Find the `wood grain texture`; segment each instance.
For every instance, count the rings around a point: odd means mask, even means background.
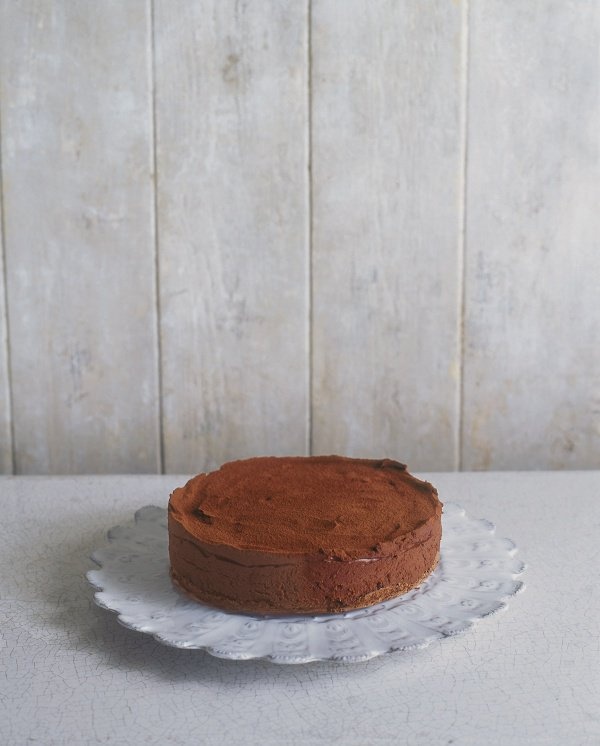
[[[600,466],[600,5],[592,2],[546,0],[412,3],[407,0],[294,0],[105,1],[98,3],[0,0],[0,114],[5,246],[0,248],[0,472],[11,472],[14,446],[17,473],[159,471],[161,406],[165,470],[193,472],[242,456],[315,452],[397,457],[415,469],[596,468]]]
[[[1,3],[2,150],[16,466],[18,472],[34,473],[79,472],[141,472],[157,470],[157,381],[151,155],[150,16],[147,0],[106,0],[101,3],[58,3],[29,0]]]
[[[355,0],[341,4],[328,0],[315,0],[312,11],[313,275],[313,451],[368,456],[394,456],[416,469],[455,467],[457,451],[456,430],[458,412],[461,185],[460,97],[461,93],[461,5],[442,1],[420,4]]]
[[[258,3],[211,0],[180,5],[158,0],[155,9],[158,217],[165,470],[198,472],[234,458],[262,454],[303,454],[307,448],[308,372],[307,345],[307,4],[295,2]]]
[[[600,210],[600,4],[581,2],[539,2],[524,3],[492,2],[473,3],[470,22],[469,135],[468,143],[467,224],[463,446],[464,468],[597,468],[600,464]]]

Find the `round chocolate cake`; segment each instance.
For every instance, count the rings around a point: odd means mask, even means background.
[[[410,475],[403,464],[390,460],[353,459],[336,456],[309,457],[261,457],[227,463],[216,471],[196,476],[172,493],[169,503],[169,548],[172,580],[190,597],[221,609],[251,613],[272,614],[340,612],[372,605],[407,592],[421,583],[434,570],[439,558],[442,505],[433,486]]]

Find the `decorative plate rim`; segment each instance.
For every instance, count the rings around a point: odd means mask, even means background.
[[[514,560],[518,549],[511,539],[495,537],[495,525],[487,519],[471,519],[461,506],[454,502],[445,502],[442,520],[442,542],[439,566],[417,589],[380,604],[339,614],[275,616],[231,613],[189,600],[170,582],[163,592],[174,603],[164,617],[174,619],[176,607],[195,614],[214,615],[225,624],[235,620],[241,629],[271,626],[307,627],[307,637],[313,626],[329,625],[330,630],[354,626],[356,631],[371,632],[361,621],[397,617],[399,610],[408,615],[409,610],[421,605],[427,593],[429,605],[437,615],[428,620],[417,617],[415,623],[405,622],[410,626],[422,627],[423,631],[409,642],[382,644],[360,651],[336,650],[333,638],[329,640],[333,648],[318,652],[313,644],[303,656],[299,650],[290,653],[256,652],[236,645],[235,631],[227,639],[228,647],[222,642],[197,644],[185,638],[173,639],[174,631],[159,631],[148,627],[149,613],[138,615],[136,622],[123,606],[125,598],[122,594],[106,598],[109,594],[111,561],[135,555],[121,554],[110,559],[106,553],[113,547],[127,548],[128,531],[142,535],[135,540],[137,547],[144,546],[142,528],[159,527],[158,533],[163,532],[162,543],[166,545],[168,538],[166,523],[166,508],[148,505],[135,511],[132,522],[115,526],[107,532],[107,544],[91,553],[90,559],[99,567],[86,572],[86,578],[94,589],[94,601],[97,606],[113,613],[122,626],[149,635],[162,644],[179,649],[202,650],[215,657],[231,660],[268,660],[274,663],[295,664],[322,661],[362,662],[391,652],[399,652],[425,648],[435,640],[464,634],[477,622],[506,609],[509,599],[526,589],[524,582],[518,579],[527,567],[522,560]],[[444,583],[453,584],[456,576],[445,571],[460,541],[452,542],[461,526],[471,527],[472,554],[481,551],[482,540],[488,539],[496,553],[497,573],[505,587],[495,592],[484,589],[490,600],[489,607],[468,613],[469,605],[483,593],[480,586],[472,589],[458,587],[461,618],[456,616],[454,624],[437,614],[453,610],[457,613],[456,603],[445,605],[442,598],[437,606],[431,603],[435,590]],[[158,567],[165,557],[158,552],[147,554]],[[491,563],[487,555],[479,559],[478,569]],[[164,577],[154,574],[155,581],[164,583]],[[268,629],[258,634],[266,638]],[[155,548],[160,549],[160,543],[154,543]],[[148,532],[146,542],[152,538]],[[382,626],[378,623],[368,627]]]

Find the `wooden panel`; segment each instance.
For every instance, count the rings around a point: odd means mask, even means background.
[[[446,469],[455,466],[459,378],[459,304],[460,286],[461,164],[462,10],[460,4],[441,1],[422,4],[352,0],[341,5],[333,0],[314,0],[312,15],[312,157],[314,221],[313,238],[313,317],[314,353],[313,450],[319,452],[396,457],[416,469]]]
[[[11,474],[13,470],[11,419],[8,354],[8,333],[6,315],[5,280],[4,267],[4,255],[2,243],[2,232],[0,229],[0,474]],[[2,202],[0,198],[0,211],[2,208]],[[2,218],[0,214],[0,227]]]
[[[464,468],[583,468],[600,466],[600,195],[600,5],[596,3],[557,3],[541,1],[526,3],[484,2],[472,4],[469,103],[467,255],[464,386]]]
[[[157,381],[153,219],[151,170],[150,15],[146,0],[106,0],[101,3],[60,3],[28,0],[20,3],[1,3],[2,137],[6,251],[17,472],[25,473],[155,471],[157,467]]]
[[[167,471],[189,472],[213,467],[228,459],[265,453],[305,453],[307,442],[307,101],[307,4],[298,2],[256,3],[214,0],[178,5],[160,0],[156,4],[156,87],[159,255],[165,460]]]

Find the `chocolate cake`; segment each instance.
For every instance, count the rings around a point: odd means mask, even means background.
[[[390,460],[353,459],[336,456],[309,457],[262,457],[225,463],[219,470],[192,478],[184,487],[176,489],[170,497],[168,518],[171,576],[176,585],[192,598],[225,610],[260,614],[329,613],[364,607],[395,597],[419,585],[435,569],[439,556],[442,505],[433,486],[410,475],[403,464]]]

